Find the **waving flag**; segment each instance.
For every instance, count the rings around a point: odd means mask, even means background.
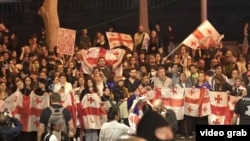
[[[124,46],[128,47],[132,52],[133,50],[133,40],[131,36],[132,35],[122,33],[110,32],[106,32],[107,38],[109,43],[110,49],[112,49],[116,47]]]
[[[83,98],[81,102],[77,104],[77,108],[79,121],[82,128],[83,129],[100,129],[103,123],[107,117],[106,118],[107,114],[106,111],[103,110],[103,105],[100,98],[97,94],[86,94]]]
[[[39,124],[39,121],[41,112],[44,108],[49,106],[49,95],[40,96],[36,95],[33,91],[29,96],[22,95],[21,92],[17,91],[5,100],[5,106],[12,112],[13,116],[20,120],[23,126],[23,131],[27,132],[36,131]]]
[[[219,38],[221,37],[219,33],[218,32],[208,20],[206,20],[191,33],[182,43],[183,44],[193,49],[197,49],[198,47],[203,46],[207,47],[212,46],[217,44]]]
[[[123,58],[124,52],[123,54],[124,50],[122,49],[105,50],[104,48],[96,47],[94,47],[87,50],[82,50],[79,52],[82,58],[85,58],[88,63],[92,65],[96,65],[98,63],[98,59],[101,57],[103,57],[108,65],[112,66],[114,64],[120,59]],[[82,63],[82,68],[84,73],[88,74],[92,74],[92,71],[88,68],[87,67],[83,60]],[[121,72],[121,68],[118,67],[117,70],[119,73],[123,73]],[[116,73],[117,74],[116,70],[114,70]]]

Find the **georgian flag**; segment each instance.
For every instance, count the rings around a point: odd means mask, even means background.
[[[209,95],[207,94],[207,90],[203,88],[199,89],[195,88],[186,88],[185,91],[185,115],[191,116],[194,117],[202,117],[207,116],[211,114],[210,103]]]
[[[234,113],[234,109],[237,102],[240,98],[241,97],[232,96],[225,92],[211,91],[209,93],[210,97],[212,114],[210,115],[209,120],[211,125],[230,125],[232,122],[233,115]]]
[[[165,107],[169,109],[171,109],[175,112],[177,119],[178,120],[182,120],[184,117],[184,89],[182,88],[164,88],[157,90],[160,92],[161,96],[161,98]]]
[[[107,38],[109,43],[110,49],[112,49],[116,47],[124,46],[128,47],[132,52],[133,50],[133,46],[134,46],[132,37],[130,36],[132,35],[122,33],[110,32],[106,32]]]
[[[193,49],[196,49],[201,46],[201,47],[203,46],[207,47],[212,46],[217,44],[221,36],[220,35],[218,32],[208,20],[205,21],[196,28],[198,29],[196,29],[181,43]]]
[[[108,65],[112,66],[114,64],[120,59],[123,58],[123,53],[121,52],[125,51],[123,49],[119,49],[107,50],[103,48],[99,47],[93,47],[86,50],[82,50],[79,52],[82,58],[85,58],[88,63],[92,65],[96,65],[98,63],[98,59],[101,57],[103,57]],[[84,62],[83,60],[82,63],[82,68],[84,73],[87,74],[92,74],[92,70],[89,69]],[[122,68],[121,66],[114,70],[116,74],[122,76]],[[84,53],[85,52],[87,53]]]
[[[103,123],[107,118],[107,112],[103,110],[103,104],[99,96],[95,93],[93,94],[86,94],[83,98],[81,102],[77,104],[78,117],[79,119],[80,125],[82,129],[100,129]]]
[[[5,104],[6,108],[10,110],[12,112],[13,116],[20,120],[21,124],[22,122],[23,127],[22,131],[26,132],[37,131],[37,128],[39,124],[40,115],[42,110],[47,107],[49,106],[49,95],[47,94],[40,96],[37,95],[33,92],[28,96],[23,95],[20,91],[17,91],[5,100]]]

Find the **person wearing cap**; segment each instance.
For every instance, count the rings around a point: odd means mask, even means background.
[[[145,139],[149,141],[172,141],[174,138],[174,133],[168,121],[161,115],[158,112],[154,111],[147,111],[141,119],[138,125],[136,135]]]
[[[67,141],[68,139],[68,138],[67,134],[64,134],[64,132],[61,132],[62,127],[64,123],[62,122],[64,122],[61,118],[57,117],[54,117],[49,120],[51,121],[49,121],[51,126],[50,133],[47,133],[44,138],[44,141],[63,141],[61,140]]]
[[[37,131],[37,141],[41,141],[43,133],[47,132],[47,128],[51,114],[52,113],[51,108],[61,111],[59,110],[62,108],[61,101],[61,95],[57,93],[52,93],[50,97],[50,101],[51,103],[50,107],[45,108],[41,113],[40,117],[39,124]],[[62,111],[62,112],[64,119],[66,127],[68,132],[67,133],[70,138],[74,137],[75,132],[75,128],[73,122],[72,116],[69,110],[65,108]]]

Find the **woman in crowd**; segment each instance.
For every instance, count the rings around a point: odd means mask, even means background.
[[[6,88],[6,83],[4,82],[0,82],[0,100],[5,100],[9,95]]]
[[[86,94],[88,94],[97,93],[98,91],[95,80],[90,76],[89,75],[86,79],[85,87],[84,91],[83,89],[80,95],[80,102]]]

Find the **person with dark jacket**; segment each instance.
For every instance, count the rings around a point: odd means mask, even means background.
[[[19,136],[22,130],[22,125],[18,119],[10,116],[10,114],[6,114],[6,112],[2,112],[1,114],[0,112],[0,128],[1,128],[4,135],[7,141],[13,141],[17,140],[17,139]],[[15,126],[10,126],[11,124],[10,123],[15,124],[13,125]],[[7,122],[11,122],[9,123]]]

